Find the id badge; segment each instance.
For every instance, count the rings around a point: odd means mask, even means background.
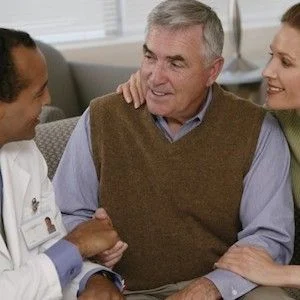
[[[51,211],[49,211],[32,218],[26,222],[21,225],[21,230],[28,248],[30,250],[55,237],[59,234],[58,227]]]

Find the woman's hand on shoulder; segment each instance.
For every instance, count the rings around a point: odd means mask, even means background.
[[[117,88],[117,93],[123,94],[124,99],[127,103],[131,103],[133,102],[134,107],[137,108],[144,104],[145,103],[145,99],[142,91],[141,80],[140,70],[136,71],[138,72],[132,74],[127,82],[120,84]]]

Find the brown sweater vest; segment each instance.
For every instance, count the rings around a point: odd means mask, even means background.
[[[194,279],[211,271],[214,263],[237,239],[237,234],[241,227],[239,219],[239,209],[243,188],[243,178],[248,171],[254,154],[264,114],[262,109],[246,101],[238,99],[231,94],[225,92],[215,84],[213,88],[213,100],[202,123],[178,141],[170,143],[156,126],[151,115],[145,106],[137,110],[123,100],[120,95],[112,94],[94,100],[91,104],[91,124],[92,144],[95,163],[100,181],[100,203],[108,212],[121,238],[128,243],[129,247],[115,270],[124,276],[128,290],[150,289],[169,283]]]

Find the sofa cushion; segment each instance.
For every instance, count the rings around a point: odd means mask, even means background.
[[[35,140],[37,145],[44,157],[47,163],[48,167],[48,175],[51,180],[54,175],[59,162],[62,155],[65,147],[73,130],[77,123],[79,117],[74,117],[47,123],[41,124],[37,126]]]

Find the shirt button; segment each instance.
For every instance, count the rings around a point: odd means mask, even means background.
[[[73,267],[70,271],[70,275],[73,275],[75,271],[75,269]]]
[[[232,291],[232,295],[235,296],[237,295],[237,292],[234,288]]]

